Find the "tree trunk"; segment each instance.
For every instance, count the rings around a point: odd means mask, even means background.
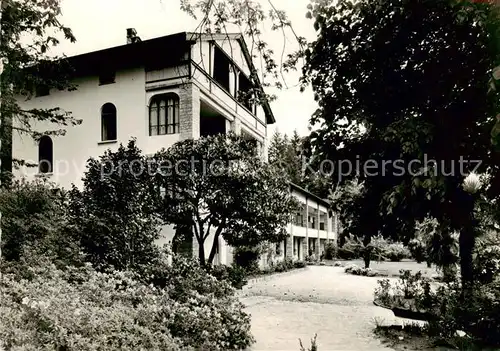
[[[369,254],[368,250],[364,250],[366,251],[364,255],[364,261],[365,267],[366,269],[370,268],[370,252]]]
[[[198,243],[199,247],[198,246],[199,259],[200,265],[203,267],[205,267],[206,263],[204,245],[204,241],[201,239],[197,238]]]
[[[371,255],[371,248],[369,245],[371,242],[371,236],[367,235],[364,238],[363,243],[364,247],[363,254],[363,258],[365,266],[365,269],[368,269],[370,267]]]
[[[9,188],[12,183],[12,167],[13,163],[12,152],[12,121],[10,118],[6,118],[2,112],[1,116],[2,120],[0,129],[1,147],[0,153],[1,163],[0,169],[1,187],[4,188]]]
[[[477,223],[474,214],[474,205],[476,199],[474,195],[468,194],[462,199],[463,207],[463,218],[462,227],[459,234],[459,245],[460,269],[462,288],[462,298],[466,299],[472,290],[474,277],[473,268],[473,253],[475,242],[475,231]]]
[[[213,261],[217,252],[218,247],[219,231],[218,229],[216,233],[215,233],[213,242],[210,254],[209,255],[208,261],[207,263],[211,265],[213,264]]]
[[[459,242],[460,263],[461,275],[462,287],[464,295],[472,288],[473,280],[473,251],[475,243],[474,229],[472,225],[468,225],[460,231]]]

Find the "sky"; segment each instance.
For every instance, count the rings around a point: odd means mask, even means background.
[[[199,23],[180,10],[180,0],[61,0],[62,13],[61,22],[72,29],[77,39],[77,43],[62,42],[57,50],[69,56],[126,44],[126,28],[135,28],[142,40],[150,39],[184,31],[193,31]],[[308,120],[316,107],[311,90],[301,93],[297,84],[300,73],[290,73],[285,76],[287,88],[280,91],[268,91],[277,95],[277,100],[270,104],[277,122],[267,130],[269,137],[276,130],[282,133],[291,134],[295,129],[301,135],[308,135]],[[313,41],[315,34],[312,21],[305,18],[306,8],[309,0],[273,0],[274,7],[285,11],[298,35]],[[263,37],[279,57],[283,47],[284,41],[282,32],[274,32],[269,28],[263,28]],[[285,52],[290,52],[297,48],[292,36],[286,38]],[[268,0],[258,0],[265,9],[268,4]]]

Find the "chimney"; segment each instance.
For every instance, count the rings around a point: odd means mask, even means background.
[[[134,43],[139,42],[141,41],[140,37],[137,36],[137,32],[135,28],[128,28],[127,31],[127,44],[131,44]]]

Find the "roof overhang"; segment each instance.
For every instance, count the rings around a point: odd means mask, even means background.
[[[211,41],[214,40],[234,40],[239,43],[246,61],[249,66],[250,70],[255,78],[258,89],[259,89],[265,97],[264,89],[252,59],[252,55],[249,51],[245,41],[243,35],[238,33],[219,33],[209,34],[193,32],[187,32],[186,35],[187,40],[193,43],[199,40]],[[272,124],[277,123],[269,103],[266,99],[262,104],[266,117],[266,124]]]
[[[189,45],[186,40],[186,33],[182,32],[166,36],[104,49],[66,58],[64,59],[76,76],[81,76],[94,74],[99,72],[109,66],[118,69],[124,69],[138,67],[156,67],[160,65],[170,64],[174,64],[180,60],[182,60]]]
[[[171,64],[175,64],[185,59],[185,55],[187,51],[193,43],[199,40],[236,40],[240,45],[244,56],[250,68],[252,73],[257,73],[250,53],[242,35],[237,33],[219,34],[206,34],[191,32],[182,32],[165,36],[109,48],[69,57],[59,60],[68,65],[74,76],[81,76],[97,74],[107,67],[111,67],[115,69],[124,69],[138,67],[144,67],[151,69],[157,68]],[[267,100],[262,103],[266,118],[267,124],[274,124],[276,121],[269,104]],[[257,74],[252,74],[255,78],[258,89],[264,92],[263,87]]]
[[[328,208],[329,210],[330,205],[329,201],[318,196],[314,194],[294,183],[290,182],[290,187],[291,189],[301,193],[302,194],[308,199],[312,199],[316,201],[317,203],[322,205]]]

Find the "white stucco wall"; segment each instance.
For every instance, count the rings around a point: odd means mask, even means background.
[[[64,187],[70,187],[72,183],[81,186],[81,176],[85,170],[86,162],[89,157],[97,157],[110,147],[113,151],[118,148],[119,143],[101,143],[101,107],[108,102],[115,104],[117,111],[117,135],[120,142],[127,143],[132,137],[136,137],[138,146],[146,152],[153,146],[148,134],[147,105],[145,87],[145,75],[143,67],[131,70],[116,72],[116,83],[99,86],[97,76],[83,78],[74,82],[78,85],[78,90],[71,92],[52,89],[49,96],[35,97],[28,101],[21,101],[21,106],[26,109],[35,108],[48,108],[59,107],[65,111],[72,112],[72,117],[84,120],[80,126],[66,126],[66,135],[53,137],[54,172],[51,179]],[[13,157],[38,162],[38,148],[36,143],[28,136],[13,135]],[[37,173],[37,169],[31,168],[24,168],[16,172],[17,176],[27,176],[31,178]],[[61,127],[47,122],[36,126],[37,130],[44,131]],[[172,136],[165,136],[165,145],[173,141],[167,139]]]
[[[199,110],[193,109],[193,115],[198,114],[192,121],[193,136],[199,135],[199,112],[200,86],[194,84],[190,93],[183,92],[180,87],[168,87],[173,81],[146,84],[146,73],[143,67],[132,69],[117,71],[115,83],[100,86],[98,76],[90,76],[76,80],[77,90],[71,92],[52,89],[49,96],[34,97],[30,100],[19,99],[20,105],[23,109],[60,107],[63,111],[71,112],[74,118],[83,120],[81,125],[63,127],[48,123],[41,123],[33,127],[40,132],[62,128],[66,129],[66,135],[53,137],[53,171],[49,179],[68,189],[74,184],[79,187],[83,186],[81,178],[86,169],[86,162],[91,157],[98,158],[108,149],[117,150],[120,143],[126,144],[131,138],[136,138],[138,147],[146,154],[152,154],[162,148],[167,148],[181,139],[181,134],[149,136],[148,119],[148,107],[151,96],[168,92],[178,93],[182,107],[185,99],[193,107],[196,99]],[[234,130],[238,132],[242,129],[264,143],[263,152],[267,153],[267,127],[260,124],[246,111],[237,107],[224,115],[232,116]],[[107,103],[113,103],[117,110],[117,142],[101,142],[101,107]],[[31,163],[38,163],[38,144],[28,136],[15,134],[13,138],[13,157],[26,160]],[[221,238],[219,254],[215,261],[227,264],[232,263],[232,250]],[[15,176],[33,179],[38,175],[38,169],[24,167],[14,172]],[[173,226],[163,226],[161,232],[160,245],[172,241],[174,233]],[[192,54],[195,61],[206,60],[206,56],[198,54],[200,47],[194,46]],[[208,258],[214,237],[210,235],[205,242],[205,253]],[[248,66],[242,60],[241,52],[234,53],[241,68],[248,72]],[[218,101],[215,93],[210,91],[204,96],[214,103]],[[149,72],[150,79],[158,78],[160,73],[167,77],[163,69],[162,72]],[[257,115],[264,121],[263,110],[259,107]],[[203,43],[204,48],[209,45]],[[225,50],[227,45],[223,43]]]

